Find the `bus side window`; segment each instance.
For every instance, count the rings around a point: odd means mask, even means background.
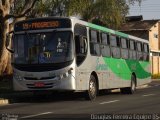
[[[116,58],[120,58],[121,57],[120,50],[120,38],[115,35],[110,35],[110,41],[111,49],[112,57]]]
[[[90,30],[90,51],[91,55],[96,56],[100,56],[100,46],[99,41],[100,43],[99,39],[99,36],[98,31],[94,30]]]
[[[86,27],[79,24],[76,24],[74,29],[75,35],[74,39],[75,37],[75,47],[76,57],[76,61],[77,65],[80,65],[85,59],[87,54],[88,48],[87,35],[87,31]]]
[[[143,60],[145,61],[149,61],[149,48],[148,44],[144,43],[143,46],[144,49],[143,54]]]
[[[87,38],[83,36],[75,35],[75,39],[76,49],[76,54],[78,55],[82,54],[83,55],[84,53],[84,56],[87,52]]]
[[[128,45],[128,40],[124,38],[121,38],[121,57],[124,59],[128,59],[129,58]]]
[[[101,52],[103,57],[107,57],[111,56],[111,53],[109,43],[110,45],[109,40],[109,35],[106,33],[101,33],[100,35],[102,43],[101,41]]]
[[[142,53],[143,49],[142,44],[141,42],[137,42],[137,59],[139,60],[143,60],[143,51]]]
[[[135,41],[133,40],[129,40],[129,59],[136,60],[137,59],[136,48]]]

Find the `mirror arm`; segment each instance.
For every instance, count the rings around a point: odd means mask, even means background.
[[[10,53],[14,53],[15,52],[7,47],[6,48]]]
[[[8,48],[9,44],[9,42],[8,38],[5,39],[7,39],[5,44],[6,48],[10,53],[14,53],[14,50]],[[14,31],[11,31],[7,33],[7,36],[11,35],[9,34],[14,34]],[[9,39],[10,39],[10,38],[9,37]]]

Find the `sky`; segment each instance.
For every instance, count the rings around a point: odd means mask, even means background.
[[[143,19],[145,20],[160,19],[160,0],[143,0],[140,6],[139,5],[138,3],[130,6],[130,7],[129,15],[127,16],[132,16],[143,15]]]

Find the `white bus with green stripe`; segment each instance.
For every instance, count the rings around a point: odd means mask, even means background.
[[[6,48],[12,52],[12,65],[14,70],[13,81],[13,86],[15,91],[41,91],[39,90],[48,91],[48,90],[55,91],[53,90],[64,91],[85,92],[86,98],[93,100],[96,98],[98,91],[103,90],[111,89],[120,88],[122,93],[126,93],[130,94],[134,93],[137,86],[149,83],[151,81],[150,77],[149,48],[149,41],[119,32],[100,26],[80,20],[73,18],[49,17],[51,18],[41,18],[31,19],[23,21],[17,22],[14,27],[14,36],[12,40],[12,48]]]

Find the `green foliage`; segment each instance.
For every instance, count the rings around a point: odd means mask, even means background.
[[[127,5],[125,0],[71,0],[71,1],[68,5],[67,11],[69,16],[74,15],[81,16],[82,18],[83,19],[90,22],[94,21],[98,21],[96,22],[101,23],[103,20],[103,25],[105,25],[111,28],[116,28],[123,22],[124,18],[124,15],[125,17],[127,13],[128,15],[128,9],[129,9],[128,5]]]
[[[25,4],[25,0],[15,0],[13,4],[11,6],[10,14],[19,14],[21,10],[22,12],[23,9]]]
[[[134,2],[138,2],[139,4],[140,5],[143,0],[126,0],[128,3],[133,5],[134,4],[136,3]]]
[[[64,16],[65,8],[64,10],[65,6],[66,4],[67,6],[68,2],[67,0],[39,0],[31,11],[29,15],[27,16],[33,18],[33,17],[37,17],[50,16]]]
[[[154,74],[150,77],[153,79],[160,79],[160,74]]]

